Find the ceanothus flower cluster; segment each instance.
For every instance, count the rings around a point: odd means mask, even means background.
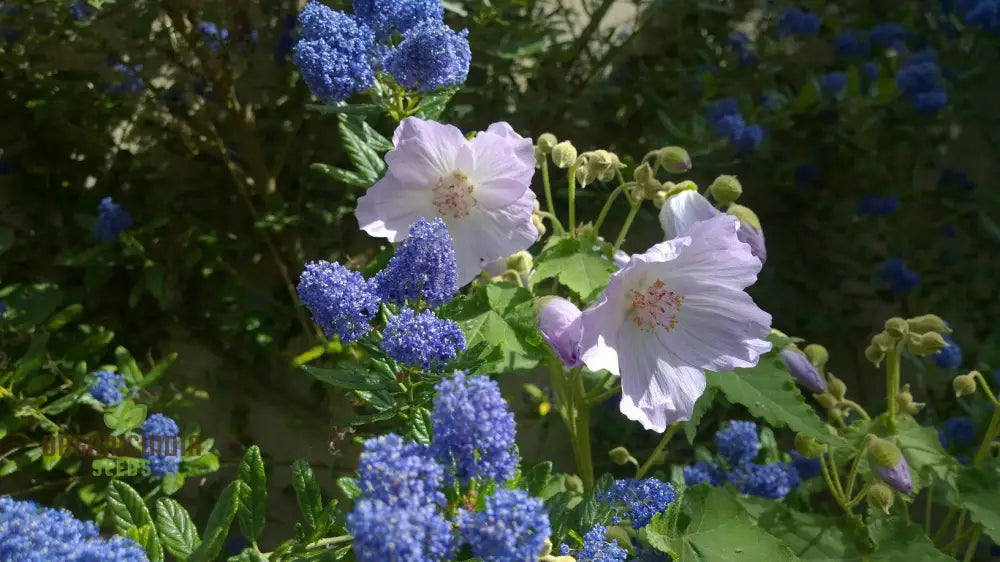
[[[93,373],[89,389],[90,394],[99,402],[106,406],[112,406],[121,402],[123,398],[123,390],[127,388],[125,378],[123,375],[110,371],[102,370]]]
[[[719,136],[728,138],[731,148],[738,154],[746,153],[758,147],[763,141],[766,132],[760,125],[747,125],[740,111],[737,100],[733,98],[725,98],[715,101],[707,112],[707,121],[714,132]]]
[[[107,539],[101,537],[97,526],[94,522],[77,520],[68,510],[43,507],[32,501],[18,501],[4,495],[0,499],[0,559],[21,562],[89,562],[93,561],[110,562],[144,562],[148,560],[145,551],[131,538],[117,536]]]
[[[374,86],[378,73],[387,73],[399,84],[410,89],[424,92],[462,84],[468,73],[471,57],[466,31],[456,32],[443,23],[443,9],[438,0],[406,0],[395,2],[384,0],[354,0],[354,15],[334,10],[314,0],[299,15],[300,39],[294,48],[293,60],[313,93],[324,103],[336,103]]]
[[[610,488],[599,493],[597,498],[612,505],[615,509],[614,514],[611,519],[612,523],[617,524],[623,521],[628,521],[634,529],[641,529],[651,522],[654,516],[665,511],[669,504],[675,500],[676,496],[674,488],[668,483],[663,482],[655,478],[649,478],[642,480],[632,479],[616,480]]]
[[[144,450],[144,457],[149,461],[151,476],[156,477],[163,477],[178,472],[181,460],[180,441],[180,429],[174,420],[162,414],[157,413],[148,417],[142,426]]]
[[[132,227],[133,221],[130,214],[113,201],[111,197],[105,197],[101,201],[98,207],[98,216],[92,224],[91,231],[95,240],[102,243],[113,241],[120,233],[128,230]]]

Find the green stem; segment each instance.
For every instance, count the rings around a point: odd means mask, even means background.
[[[548,212],[550,213],[552,222],[557,234],[561,234],[565,232],[564,228],[556,215],[551,191],[550,178],[548,166],[548,157],[542,162],[542,174],[544,190]]]
[[[847,481],[846,497],[851,499],[852,495],[853,489],[861,459],[868,446],[868,440],[866,440],[864,444],[857,454],[850,469]]]
[[[961,534],[957,536],[950,542],[946,545],[940,548],[941,551],[946,553],[950,551],[955,550],[971,535],[977,530],[977,525],[974,525]]]
[[[961,536],[964,526],[968,511],[963,509],[960,513],[958,522],[956,523],[954,539],[952,540],[957,540]]]
[[[983,390],[987,395],[991,402],[999,408],[1000,408],[1000,402],[991,390],[989,385],[986,380],[983,376],[979,371],[973,371],[974,375],[974,378],[978,379],[979,383]]]
[[[575,427],[573,438],[573,448],[576,459],[577,471],[583,483],[585,492],[590,492],[594,486],[594,477],[589,428],[589,406],[586,399],[586,392],[580,369],[574,369],[571,373],[571,393],[574,411],[573,423]]]
[[[928,492],[925,500],[926,504],[924,518],[925,516],[924,526],[925,534],[929,536],[931,531],[932,511],[934,491],[933,485],[928,488]]]
[[[576,180],[575,178],[578,165],[575,161],[574,164],[569,168],[568,187],[568,197],[569,217],[568,221],[569,233],[572,238],[576,238],[576,215],[575,202]]]
[[[958,514],[958,507],[951,507],[949,511],[946,515],[940,526],[933,536],[932,541],[936,544],[942,539],[948,527],[952,520]]]
[[[841,400],[841,404],[849,407],[853,410],[865,421],[870,421],[871,419],[870,415],[858,404],[851,400],[845,399]]]
[[[606,385],[609,380],[614,376],[609,372],[607,372],[600,382],[588,392],[586,396],[589,403],[591,398],[599,393]]]
[[[674,423],[666,430],[663,436],[652,452],[642,466],[637,470],[636,478],[640,479],[644,477],[652,467],[657,458],[675,434],[682,426],[678,423]]]
[[[984,439],[973,460],[973,465],[978,466],[985,459],[990,448],[990,445],[1000,431],[1000,407],[995,407],[991,420],[985,434]]]
[[[844,501],[842,492],[831,476],[827,458],[823,456],[820,457],[822,473],[827,486],[838,505],[849,515],[851,511],[851,509]],[[835,472],[836,468],[834,465],[833,469]]]
[[[847,507],[849,510],[852,509],[860,503],[865,497],[871,485],[868,485],[863,488],[856,497],[847,502]],[[905,513],[909,513],[907,512],[904,510]]]
[[[890,433],[896,433],[897,429],[896,416],[897,410],[896,397],[899,391],[900,379],[900,359],[902,342],[895,345],[889,352],[886,359],[887,385],[887,401],[888,409],[887,422]]]
[[[612,205],[617,198],[624,190],[624,184],[620,185],[610,194],[608,199],[602,208],[594,225],[595,232],[598,232],[606,217]]]
[[[969,544],[962,562],[971,562],[973,558],[980,535],[982,530],[981,526],[977,524],[975,527],[975,531],[969,540]]]
[[[612,250],[613,253],[620,249],[636,215],[641,205],[641,200],[633,202],[633,203],[629,213],[616,240],[615,244]]]
[[[604,392],[588,398],[588,404],[593,406],[599,404],[605,400],[620,393],[622,388],[616,384]]]

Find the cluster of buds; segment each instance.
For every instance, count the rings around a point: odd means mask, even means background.
[[[562,169],[569,168],[577,159],[577,149],[568,141],[559,142],[556,136],[551,133],[543,133],[538,137],[535,147],[536,164],[540,167],[547,157],[551,157],[552,161],[557,167]]]
[[[578,184],[582,187],[599,180],[605,182],[613,180],[620,169],[625,167],[616,154],[603,149],[586,152],[578,156],[575,162],[576,168],[575,177]]]
[[[691,170],[692,164],[690,156],[684,148],[677,146],[668,146],[648,153],[637,168],[634,175],[634,183],[629,193],[635,199],[651,199],[657,208],[662,208],[667,198],[674,193],[686,189],[698,189],[693,182],[685,181],[678,185],[670,181],[660,182],[656,177],[657,172],[662,169],[671,174],[682,174]]]
[[[531,219],[538,232],[538,237],[536,241],[541,239],[546,234],[547,230],[543,218],[539,201],[536,199],[534,203],[533,213]]]
[[[897,393],[894,398],[897,404],[899,410],[913,416],[919,413],[924,408],[925,403],[915,401],[910,389],[910,385],[907,384],[903,386],[901,391]]]
[[[922,356],[931,355],[948,346],[942,335],[951,331],[945,322],[938,316],[931,314],[927,314],[908,319],[897,317],[890,318],[885,322],[884,330],[873,337],[871,343],[865,351],[866,358],[876,366],[879,366],[887,354],[901,345],[909,352],[915,355]]]
[[[799,385],[812,392],[815,399],[828,413],[831,418],[842,421],[846,415],[846,399],[847,387],[845,382],[831,373],[824,371],[830,355],[824,346],[817,344],[809,344],[801,351],[793,344],[789,344],[780,352],[780,356],[787,369]]]

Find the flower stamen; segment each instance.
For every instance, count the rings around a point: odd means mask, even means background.
[[[477,201],[473,195],[474,186],[469,181],[468,176],[456,169],[450,176],[440,178],[433,190],[433,203],[441,216],[455,218],[462,218],[468,216],[472,207],[476,205]]]
[[[631,312],[632,320],[636,326],[645,331],[654,331],[658,326],[668,331],[674,330],[678,322],[677,316],[685,297],[664,288],[665,284],[661,280],[657,280],[644,291],[630,290],[628,295],[632,298]]]

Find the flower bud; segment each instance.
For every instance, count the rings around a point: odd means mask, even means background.
[[[866,497],[868,505],[874,508],[883,510],[887,515],[893,503],[894,497],[893,490],[888,486],[880,482],[876,482],[870,486],[867,492]]]
[[[817,344],[808,344],[803,350],[803,351],[810,361],[818,370],[822,371],[829,358],[828,352],[824,346]]]
[[[669,173],[676,174],[681,174],[689,171],[692,167],[692,163],[689,154],[684,148],[677,146],[668,146],[657,151],[657,163]]]
[[[619,446],[609,451],[609,456],[614,464],[621,466],[631,462],[635,463],[636,461],[625,447]]]
[[[698,187],[696,183],[690,180],[686,180],[676,184],[672,182],[664,182],[663,186],[667,193],[667,198],[683,191],[692,190],[697,191]]]
[[[566,474],[564,480],[564,487],[565,491],[571,494],[582,494],[584,489],[582,481],[579,476],[571,474]]]
[[[606,528],[606,538],[610,540],[616,540],[619,546],[623,546],[629,549],[633,549],[631,538],[626,530],[618,526],[610,526]]]
[[[909,328],[907,321],[899,317],[894,317],[887,320],[884,327],[886,332],[892,337],[898,339],[902,338],[907,335]]]
[[[660,182],[654,177],[652,168],[645,162],[635,169],[633,176],[634,180],[638,189],[643,194],[643,198],[652,198],[656,196],[657,192],[662,191]]]
[[[830,410],[836,407],[839,403],[838,399],[832,395],[828,393],[824,392],[825,393],[815,394],[814,395],[815,400],[826,410]]]
[[[518,285],[522,285],[522,277],[520,273],[516,271],[508,269],[504,271],[500,277],[500,281]]]
[[[897,340],[891,336],[888,332],[883,331],[875,335],[872,339],[872,344],[878,347],[883,352],[889,352],[895,345]]]
[[[553,162],[558,168],[565,169],[570,167],[577,159],[577,149],[568,141],[564,141],[555,145],[552,149],[551,155]]]
[[[576,164],[577,168],[575,174],[576,181],[580,186],[582,188],[596,180],[597,176],[589,162],[589,158],[585,155],[578,157]]]
[[[764,236],[762,231],[754,227],[745,220],[741,220],[739,229],[737,231],[737,239],[749,245],[751,250],[751,254],[759,259],[762,264],[766,262],[766,248]]]
[[[793,348],[780,351],[780,356],[787,369],[796,381],[799,384],[811,392],[818,394],[826,391],[826,384],[820,374],[817,370],[804,354],[796,349]]]
[[[899,394],[898,392],[895,398],[896,402],[900,410],[905,412],[910,415],[915,415],[921,411],[926,404],[915,402],[912,394],[909,389],[910,384],[905,384]]]
[[[827,411],[830,418],[839,424],[844,424],[845,420],[845,412],[840,408],[834,408]]]
[[[540,149],[542,148],[535,146],[534,151],[536,168],[540,168],[544,164],[547,157],[545,153]]]
[[[869,461],[875,470],[880,479],[894,489],[908,495],[912,493],[912,479],[907,461],[896,445],[889,441],[870,435],[868,450]]]
[[[715,200],[721,203],[731,203],[737,200],[742,194],[742,188],[741,184],[735,176],[729,175],[720,175],[709,187],[709,192]]]
[[[866,348],[864,353],[867,360],[877,367],[880,365],[885,356],[885,352],[881,348],[874,344],[872,344]]]
[[[973,371],[967,374],[956,376],[953,380],[953,386],[956,397],[960,397],[974,394],[977,390],[977,382],[975,376],[976,371]]]
[[[951,329],[947,325],[939,316],[932,314],[927,314],[915,317],[906,320],[910,331],[920,334],[927,332],[951,333]]]
[[[537,138],[536,147],[542,151],[542,153],[547,155],[551,153],[558,142],[558,140],[553,133],[543,133]]]
[[[828,373],[829,381],[827,391],[840,401],[845,398],[847,389],[846,384],[840,379],[836,377],[831,373]]]
[[[655,207],[661,210],[666,201],[667,195],[667,191],[661,189],[655,192],[651,198],[652,201]]]
[[[529,274],[533,268],[533,259],[530,253],[522,250],[508,257],[506,262],[507,268],[522,274]]]
[[[540,239],[546,234],[547,230],[541,217],[537,214],[533,214],[531,218],[532,223],[538,231],[538,238],[536,239]]]
[[[761,224],[756,214],[750,208],[737,204],[731,204],[727,210],[728,214],[735,216],[741,220],[741,222],[747,222],[755,229],[762,232]]]
[[[535,317],[536,323],[542,336],[568,368],[574,368],[582,364],[580,360],[581,351],[580,347],[582,335],[581,311],[571,302],[560,297],[543,297],[535,302]]]
[[[824,451],[824,445],[806,434],[796,433],[794,444],[798,453],[804,457],[810,459],[815,459],[820,457]]]
[[[588,161],[588,167],[592,169],[590,171],[599,181],[611,181],[615,176],[618,169],[624,167],[617,155],[606,150],[600,150],[591,151]]]
[[[907,350],[916,355],[929,355],[935,353],[941,349],[948,347],[948,344],[938,332],[925,332],[917,337],[907,339]]]

